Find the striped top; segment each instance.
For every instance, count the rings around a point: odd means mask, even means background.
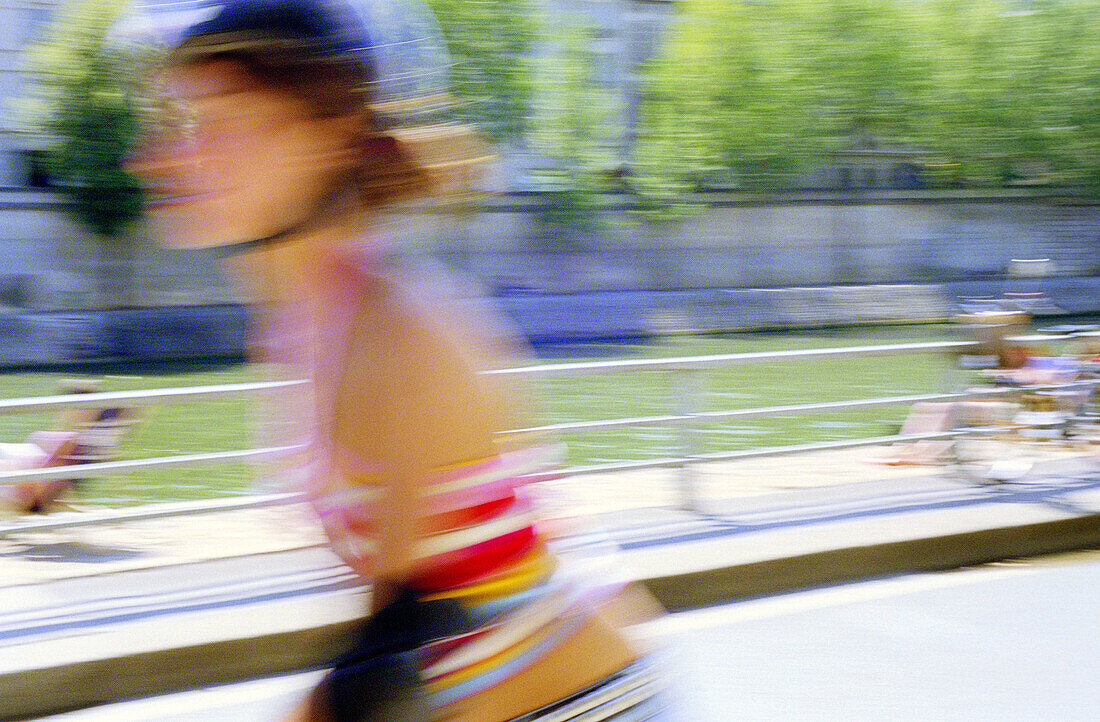
[[[429,641],[413,655],[431,702],[439,707],[464,699],[519,674],[569,637],[584,623],[587,610],[621,590],[624,582],[604,573],[593,586],[591,574],[581,574],[582,564],[565,563],[554,540],[538,524],[538,508],[529,482],[536,476],[544,478],[561,464],[561,446],[532,443],[500,451],[492,456],[432,470],[416,492],[423,529],[413,551],[413,574],[406,584],[416,590],[424,601],[454,599],[462,610],[463,622],[453,635]],[[333,406],[335,389],[349,344],[346,334],[355,313],[357,278],[362,272],[360,264],[344,262],[335,266],[332,287],[344,293],[327,319],[334,328],[323,329],[314,368],[319,415],[309,494],[335,552],[366,579],[373,575],[384,489],[371,461],[335,444],[324,411]]]
[[[465,618],[460,633],[432,641],[414,655],[432,702],[441,706],[472,695],[517,674],[578,629],[586,610],[621,589],[622,584],[605,576],[597,588],[589,576],[580,573],[582,565],[568,565],[552,550],[556,542],[538,529],[535,504],[526,489],[528,477],[558,460],[558,449],[536,447],[436,472],[426,486],[423,501],[429,522],[416,554],[418,571],[409,583],[427,601],[452,598],[460,603]],[[378,514],[378,489],[360,481],[333,486],[312,500],[336,552],[355,570],[369,575],[375,546],[373,531]]]

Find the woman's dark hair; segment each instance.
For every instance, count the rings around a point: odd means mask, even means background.
[[[180,45],[168,58],[168,66],[196,66],[223,60],[236,63],[261,85],[281,91],[305,101],[316,117],[325,118],[361,113],[359,143],[362,155],[356,176],[357,188],[361,203],[370,208],[429,193],[433,188],[432,174],[428,168],[417,162],[396,139],[394,133],[381,128],[374,115],[370,84],[359,61],[342,56],[320,56],[306,49],[299,49],[276,42],[228,42],[216,35],[198,35]]]
[[[307,102],[319,117],[332,117],[357,112],[371,105],[369,77],[365,77],[361,64],[353,59],[342,57],[319,57],[309,52],[296,52],[279,46],[267,47],[258,42],[248,47],[220,42],[217,36],[199,36],[189,40],[174,51],[169,60],[170,65],[196,65],[217,60],[228,60],[238,64],[263,85],[284,91]]]
[[[361,156],[356,179],[361,203],[373,207],[428,194],[449,200],[466,196],[489,155],[475,132],[465,125],[441,122],[439,112],[454,101],[445,90],[445,46],[438,37],[432,41],[434,21],[412,22],[414,15],[431,13],[414,1],[407,12],[385,4],[386,12],[355,11],[354,0],[220,0],[205,19],[180,29],[167,58],[169,66],[194,66],[221,59],[236,62],[259,83],[302,99],[318,118],[359,115]],[[420,69],[410,75],[409,67]],[[434,51],[441,47],[443,58]]]

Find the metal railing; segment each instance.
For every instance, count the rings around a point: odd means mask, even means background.
[[[706,395],[701,374],[708,370],[733,366],[787,363],[828,358],[964,352],[975,347],[969,342],[935,342],[666,358],[535,365],[487,372],[492,374],[548,377],[662,370],[674,372],[676,408],[667,414],[559,423],[509,431],[504,433],[546,432],[550,434],[634,426],[669,425],[678,429],[678,453],[660,458],[570,467],[554,476],[605,473],[649,468],[680,467],[679,492],[682,506],[689,509],[697,506],[691,467],[701,463],[952,437],[975,430],[882,436],[699,454],[695,429],[703,421],[804,414],[1020,394],[1018,388],[994,388],[956,392],[900,395],[827,402],[709,411],[702,410],[702,400]],[[306,381],[281,381],[0,400],[0,415],[81,406],[126,405],[137,406],[191,401],[203,398],[262,394],[304,385]],[[253,494],[209,501],[163,502],[139,508],[57,515],[0,527],[0,535],[21,531],[59,528],[107,522],[119,522],[276,505],[301,501],[299,494]],[[189,466],[256,460],[301,449],[292,445],[0,472],[0,484],[17,482],[115,474],[141,469]],[[1037,387],[1033,390],[1072,388],[1081,382]]]

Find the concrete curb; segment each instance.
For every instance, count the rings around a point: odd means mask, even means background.
[[[301,670],[321,666],[344,648],[357,623],[349,612],[348,619],[260,633],[251,636],[217,640],[26,670],[0,675],[0,720],[20,720],[106,702]],[[708,604],[908,572],[947,569],[1016,557],[1023,557],[1100,546],[1100,512],[1055,520],[829,550],[643,579],[644,584],[671,612]]]
[[[274,675],[320,666],[337,655],[349,642],[357,622],[351,620],[315,627],[239,639],[223,640],[161,650],[61,665],[0,677],[0,721],[25,720],[110,702]]]
[[[904,573],[941,570],[981,564],[1008,558],[1033,556],[1080,549],[1100,545],[1100,513],[1073,518],[832,550],[732,566],[646,579],[645,584],[659,601],[671,612],[716,603]]]

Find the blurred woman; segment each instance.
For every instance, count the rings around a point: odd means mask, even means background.
[[[559,450],[537,438],[500,432],[525,426],[523,393],[504,375],[484,373],[514,362],[511,339],[497,318],[434,270],[400,256],[376,229],[381,210],[394,203],[463,183],[485,156],[473,135],[464,127],[422,120],[445,103],[445,56],[430,16],[412,3],[330,3],[323,0],[232,0],[174,8],[160,28],[168,60],[156,79],[164,114],[131,164],[150,189],[152,216],[170,246],[223,246],[260,308],[265,357],[294,362],[312,381],[308,494],[335,551],[372,586],[371,614],[356,643],[291,719],[437,719],[491,722],[516,719],[547,707],[591,711],[596,701],[632,693],[636,713],[647,703],[653,674],[619,628],[631,611],[622,583],[578,575],[552,551],[526,487],[532,476],[556,464]]]

